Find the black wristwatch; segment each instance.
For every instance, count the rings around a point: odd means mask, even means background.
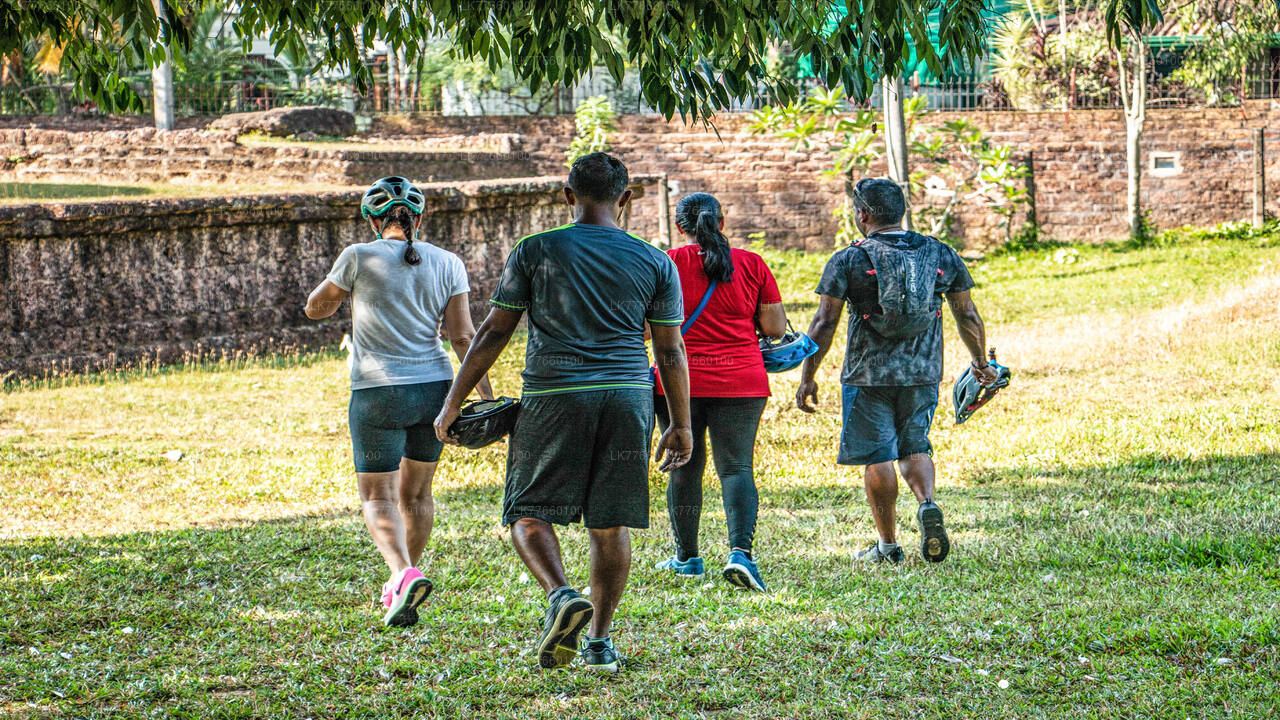
[[[981,370],[982,369],[986,369],[990,367],[989,362],[984,361],[982,365],[978,365],[976,360],[971,360],[971,366],[975,369]]]

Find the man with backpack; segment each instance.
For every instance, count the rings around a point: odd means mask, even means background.
[[[865,238],[836,253],[827,264],[816,290],[821,300],[808,332],[820,349],[804,363],[796,400],[799,409],[812,413],[817,399],[816,371],[830,347],[846,302],[850,309],[847,348],[841,376],[843,424],[837,463],[865,466],[864,484],[880,540],[857,554],[858,561],[901,563],[905,558],[896,538],[897,464],[918,502],[917,519],[921,528],[921,553],[926,561],[941,562],[951,549],[941,511],[934,499],[934,467],[928,434],[938,401],[938,389],[943,373],[941,298],[945,295],[971,359],[974,374],[983,385],[996,379],[984,355],[986,330],[968,292],[975,285],[960,256],[940,240],[902,229],[905,201],[901,187],[887,178],[865,178],[855,185],[852,199],[856,226]]]

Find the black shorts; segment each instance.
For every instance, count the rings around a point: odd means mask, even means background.
[[[506,483],[503,502],[503,525],[509,525],[522,518],[534,518],[561,525],[581,521],[586,527],[599,529],[616,527],[647,528],[649,523],[648,464],[654,416],[652,391],[646,387],[573,392],[523,397],[517,422],[509,440]]]
[[[423,462],[437,462],[443,445],[436,436],[433,425],[451,385],[449,379],[426,383],[384,386],[353,390],[349,406],[349,425],[352,439],[355,470],[359,473],[391,472],[398,469],[402,457]]]
[[[915,454],[933,454],[928,435],[938,401],[938,385],[895,387],[862,387],[845,385],[842,389],[843,424],[837,462],[846,465],[871,465],[892,461]]]

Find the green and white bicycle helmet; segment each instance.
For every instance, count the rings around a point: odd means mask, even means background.
[[[415,214],[421,214],[425,205],[425,196],[410,180],[399,176],[388,176],[375,181],[362,197],[361,206],[362,218],[380,217],[397,205],[402,205],[408,208]]]

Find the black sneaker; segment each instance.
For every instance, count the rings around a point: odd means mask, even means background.
[[[917,513],[917,517],[921,530],[921,554],[926,561],[933,562],[941,562],[947,557],[950,547],[949,539],[943,524],[943,514],[939,507],[931,501],[927,501],[920,504]]]
[[[892,550],[887,553],[881,552],[878,542],[873,542],[868,549],[861,551],[856,554],[856,560],[860,563],[874,563],[887,562],[893,564],[901,564],[904,560],[904,555],[900,546],[897,546]]]
[[[570,664],[578,652],[578,635],[590,620],[594,612],[593,604],[576,591],[567,588],[556,592],[549,600],[549,604],[542,624],[543,630],[537,646],[539,665],[547,669],[564,667]]]
[[[610,638],[605,638],[600,640],[591,640],[584,643],[581,652],[585,666],[589,669],[594,671],[612,674],[618,673],[620,668],[620,657]]]

